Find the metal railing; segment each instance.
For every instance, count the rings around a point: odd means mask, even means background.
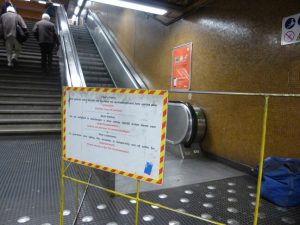
[[[66,12],[63,6],[57,7],[56,23],[60,40],[61,47],[60,48],[61,53],[64,63],[63,67],[64,78],[66,82],[66,85],[72,87],[86,87],[86,84],[83,75],[75,45],[73,38],[70,32]]]

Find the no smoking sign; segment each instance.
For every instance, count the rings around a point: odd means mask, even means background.
[[[294,40],[295,34],[293,31],[289,31],[285,33],[284,37],[284,41],[287,42],[292,42]]]

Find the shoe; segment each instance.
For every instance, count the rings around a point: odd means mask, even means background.
[[[13,64],[12,63],[8,63],[8,66],[11,71],[13,68]]]

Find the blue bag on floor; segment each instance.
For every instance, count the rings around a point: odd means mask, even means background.
[[[280,206],[287,207],[291,207],[295,206],[300,205],[300,160],[289,158],[285,158],[267,157],[264,162],[263,179],[261,191],[261,196],[266,199]]]

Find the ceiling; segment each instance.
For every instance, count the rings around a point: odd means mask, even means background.
[[[169,12],[163,16],[152,16],[157,20],[166,25],[168,25],[174,22],[195,10],[206,5],[210,0],[128,0],[137,3],[143,3],[148,5],[166,8]],[[21,15],[28,20],[40,20],[41,16],[45,9],[45,4],[39,4],[37,0],[26,1],[24,0],[11,0],[20,15]],[[65,5],[66,9],[70,6],[68,12],[68,14],[73,11],[76,5],[77,0],[52,0],[53,3],[57,3]],[[1,5],[5,0],[0,0]]]
[[[213,0],[126,0],[134,3],[143,4],[150,6],[152,6],[166,9],[168,13],[162,16],[158,15],[152,15],[155,19],[159,21],[165,25],[168,25],[173,23],[186,16],[196,10],[207,5],[208,3],[212,1]],[[70,11],[72,12],[72,9],[76,6],[76,2],[75,5]],[[77,0],[71,0],[75,2]]]
[[[186,16],[196,10],[207,5],[208,3],[212,1],[213,0],[139,0],[152,5],[160,6],[164,7],[168,9],[168,13],[162,16],[157,15],[153,17],[165,25],[168,25],[173,23]]]

